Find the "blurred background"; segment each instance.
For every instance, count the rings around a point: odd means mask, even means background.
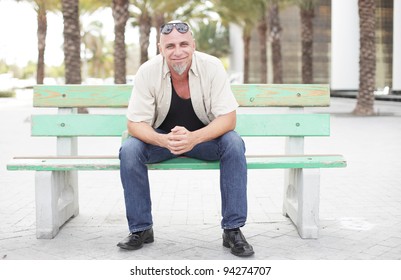
[[[12,96],[15,89],[31,87],[36,84],[90,84],[131,83],[139,65],[158,54],[157,44],[161,25],[173,19],[189,22],[194,31],[198,50],[217,56],[223,61],[232,83],[329,83],[333,93],[354,92],[357,99],[364,95],[370,107],[376,95],[401,95],[401,0],[169,0],[0,0],[0,93]]]

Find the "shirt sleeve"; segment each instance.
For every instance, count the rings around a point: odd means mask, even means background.
[[[155,98],[150,87],[147,82],[149,78],[144,76],[147,75],[140,68],[136,75],[134,80],[134,84],[133,88],[129,102],[127,113],[127,118],[134,122],[144,122],[152,126],[155,118]]]
[[[216,117],[229,113],[236,110],[239,106],[231,89],[229,81],[227,72],[226,72],[222,64],[219,59],[217,63],[216,61],[215,70],[216,70],[211,81],[212,81],[211,88],[211,113]]]

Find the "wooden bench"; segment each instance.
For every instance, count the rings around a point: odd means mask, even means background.
[[[99,86],[77,85],[64,85],[62,86],[34,86],[33,107],[51,107],[58,108],[58,114],[32,115],[31,122],[31,136],[50,136],[57,137],[57,154],[53,156],[17,157],[11,160],[7,166],[8,170],[36,170],[35,183],[36,209],[36,238],[53,238],[65,222],[79,213],[77,170],[119,170],[119,155],[95,156],[78,156],[77,137],[82,136],[100,137],[105,136],[121,137],[126,129],[125,109],[118,114],[77,114],[77,108],[82,107],[122,108],[127,107],[132,88],[130,85],[103,85]],[[247,156],[248,169],[268,169],[277,168],[286,169],[284,191],[283,214],[289,216],[302,238],[317,238],[319,229],[319,168],[334,168],[347,166],[344,157],[340,155],[304,155],[304,136],[330,136],[330,114],[311,114],[303,111],[303,107],[330,106],[330,91],[328,85],[273,84],[257,85],[248,84],[246,85],[232,85],[233,91],[241,107],[289,107],[289,111],[284,113],[238,114],[236,130],[244,137],[258,137],[285,136],[286,146],[284,155],[267,155]],[[149,169],[157,170],[178,169],[219,169],[219,162],[209,162],[187,158],[178,158],[160,163],[148,165]]]

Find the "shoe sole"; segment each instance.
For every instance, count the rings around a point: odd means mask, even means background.
[[[230,252],[234,255],[240,257],[248,257],[253,255],[254,253],[254,251],[247,253],[238,253],[232,250],[231,246],[230,246],[229,242],[228,242],[224,240],[223,241],[223,246],[230,249]]]
[[[152,237],[147,238],[149,239],[143,240],[145,241],[138,246],[131,246],[123,244],[117,244],[118,247],[122,249],[129,250],[137,250],[143,247],[143,244],[147,244],[152,243],[154,242],[154,238]]]

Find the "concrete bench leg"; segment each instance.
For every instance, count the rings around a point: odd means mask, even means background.
[[[37,171],[35,178],[36,215],[36,237],[39,239],[50,239],[56,236],[61,226],[72,217],[79,215],[77,171]]]
[[[284,193],[283,214],[289,217],[295,225],[301,238],[318,238],[319,226],[319,196],[320,174],[320,169],[291,169],[286,171]]]

